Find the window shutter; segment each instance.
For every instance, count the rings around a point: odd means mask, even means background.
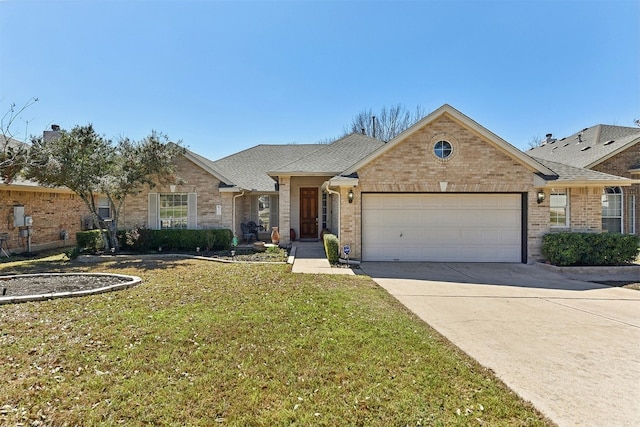
[[[148,193],[148,225],[149,229],[159,229],[158,219],[159,217],[158,193]]]
[[[187,225],[187,229],[197,229],[197,193],[188,193],[187,204],[188,204]]]

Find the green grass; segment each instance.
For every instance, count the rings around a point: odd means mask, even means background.
[[[145,280],[141,286],[118,292],[80,298],[0,306],[0,425],[40,422],[46,425],[230,425],[234,426],[325,425],[407,426],[426,425],[458,426],[477,425],[552,425],[548,420],[504,386],[492,374],[451,345],[368,278],[336,275],[294,275],[286,265],[221,264],[195,260],[167,261],[121,261],[85,266],[53,258],[0,264],[0,274],[51,271],[97,271],[139,275]]]

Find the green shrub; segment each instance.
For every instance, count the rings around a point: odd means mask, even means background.
[[[76,232],[76,237],[77,247],[82,251],[96,252],[99,251],[104,250],[105,246],[103,235],[101,230],[91,230],[87,231]]]
[[[552,264],[561,266],[580,265],[622,265],[634,262],[638,255],[640,241],[640,237],[636,236],[613,233],[554,233],[545,235],[542,242],[542,254]]]
[[[69,249],[65,251],[65,254],[69,260],[73,260],[79,257],[80,253],[80,248],[76,247],[69,248]]]
[[[323,234],[323,240],[325,251],[328,261],[332,264],[337,264],[339,260],[339,241],[336,235],[327,233]]]
[[[140,229],[118,231],[118,236],[121,248],[125,250],[129,250],[142,253],[146,252],[159,250],[166,251],[194,251],[199,247],[201,251],[224,250],[229,250],[233,235],[230,229],[221,229],[189,230],[179,229],[181,230],[172,229],[160,230]]]

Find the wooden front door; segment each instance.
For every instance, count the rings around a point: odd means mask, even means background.
[[[318,188],[300,188],[300,238],[305,239],[318,239]]]

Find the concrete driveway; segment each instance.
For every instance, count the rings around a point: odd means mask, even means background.
[[[400,263],[367,262],[360,265],[363,271],[427,323],[484,366],[490,368],[513,390],[561,426],[640,426],[640,291],[609,287],[567,278],[536,265],[512,264]]]

